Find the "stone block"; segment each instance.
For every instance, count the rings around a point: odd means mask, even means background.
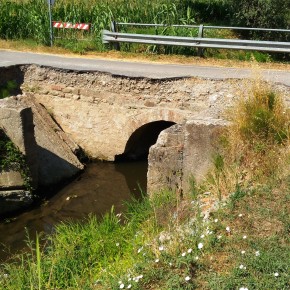
[[[52,85],[51,88],[52,89],[50,90],[61,91],[65,88],[63,86],[59,85]]]
[[[26,158],[26,162],[29,168],[31,174],[32,180],[32,186],[36,188],[38,183],[38,153],[37,146],[34,135],[34,128],[33,117],[31,108],[23,106],[18,104],[16,99],[11,98],[1,100],[0,105],[0,127],[3,128],[6,134],[18,149],[24,154]]]
[[[151,146],[148,158],[148,164],[147,185],[149,194],[153,194],[163,189],[169,189],[181,194],[189,194],[191,189],[190,186],[190,179],[193,178],[198,182],[202,180],[212,166],[212,159],[215,147],[214,143],[217,139],[222,129],[229,124],[224,120],[208,119],[206,120],[191,120],[181,125],[175,125],[161,132],[155,145]]]
[[[41,105],[32,97],[24,97],[20,99],[22,104],[31,107],[33,114],[35,126],[35,137],[37,144],[37,148],[39,168],[38,173],[40,186],[47,186],[61,182],[75,175],[83,169],[84,167],[79,161],[74,153],[80,149],[61,129],[53,120],[45,108]]]
[[[172,190],[178,192],[180,195],[182,192],[182,177],[183,155],[183,142],[184,130],[183,126],[177,124],[161,132],[156,143],[150,147],[148,159],[147,188],[148,193],[151,194],[157,193],[161,190],[166,189]]]
[[[66,87],[62,90],[64,94],[65,93],[71,93],[72,92],[72,88],[70,87]]]
[[[7,172],[0,172],[0,189],[7,188],[15,189],[16,188],[23,188],[24,184],[24,182],[20,172],[14,171],[9,171]]]
[[[212,166],[213,162],[213,156],[215,147],[214,144],[217,140],[220,134],[222,129],[229,124],[228,122],[223,120],[217,119],[205,119],[201,120],[190,120],[185,123],[184,138],[183,166],[183,189],[186,193],[190,191],[190,185],[189,181],[192,176],[198,182],[204,179],[209,170]]]

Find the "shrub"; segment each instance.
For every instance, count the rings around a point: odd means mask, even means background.
[[[289,25],[289,14],[290,0],[230,0],[232,9],[232,24],[235,26],[258,27],[259,28],[275,28],[286,29]],[[268,32],[258,32],[244,31],[240,33],[245,37],[246,37],[270,40],[277,40],[286,41],[290,38],[286,33]]]

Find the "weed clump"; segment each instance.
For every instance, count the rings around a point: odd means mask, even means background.
[[[233,108],[226,112],[226,117],[230,120],[231,125],[225,129],[217,143],[217,152],[214,157],[214,170],[209,175],[208,181],[210,185],[210,191],[215,192],[220,199],[224,196],[228,196],[229,193],[241,190],[241,185],[244,189],[252,187],[256,184],[268,182],[271,179],[276,181],[287,173],[289,169],[289,141],[290,111],[284,103],[281,95],[268,84],[259,80],[255,80],[243,86],[243,91],[239,93],[239,99]]]
[[[237,137],[239,142],[248,143],[252,145],[263,142],[269,145],[282,144],[289,140],[289,111],[287,111],[280,95],[274,91],[266,84],[259,82],[253,84],[248,96],[241,98],[233,114],[230,118],[233,123],[231,129]]]

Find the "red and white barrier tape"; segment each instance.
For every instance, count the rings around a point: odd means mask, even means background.
[[[53,27],[56,28],[72,29],[89,30],[90,28],[90,24],[82,23],[78,23],[74,24],[67,22],[61,22],[53,21]]]

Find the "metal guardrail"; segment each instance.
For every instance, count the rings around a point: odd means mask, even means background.
[[[102,37],[103,43],[114,43],[117,50],[119,47],[119,43],[135,43],[159,45],[167,45],[180,46],[195,47],[199,49],[199,54],[201,54],[203,48],[210,48],[244,50],[251,50],[271,52],[275,52],[290,53],[290,42],[264,41],[231,39],[209,38],[204,38],[203,33],[205,28],[214,29],[224,29],[247,30],[285,32],[290,34],[290,30],[284,29],[276,29],[256,28],[215,26],[191,25],[176,25],[154,24],[121,23],[112,22],[112,31],[103,30],[103,35]],[[169,26],[174,27],[199,28],[198,37],[183,37],[175,36],[153,35],[144,34],[122,33],[116,32],[116,25],[146,26],[167,27]]]

